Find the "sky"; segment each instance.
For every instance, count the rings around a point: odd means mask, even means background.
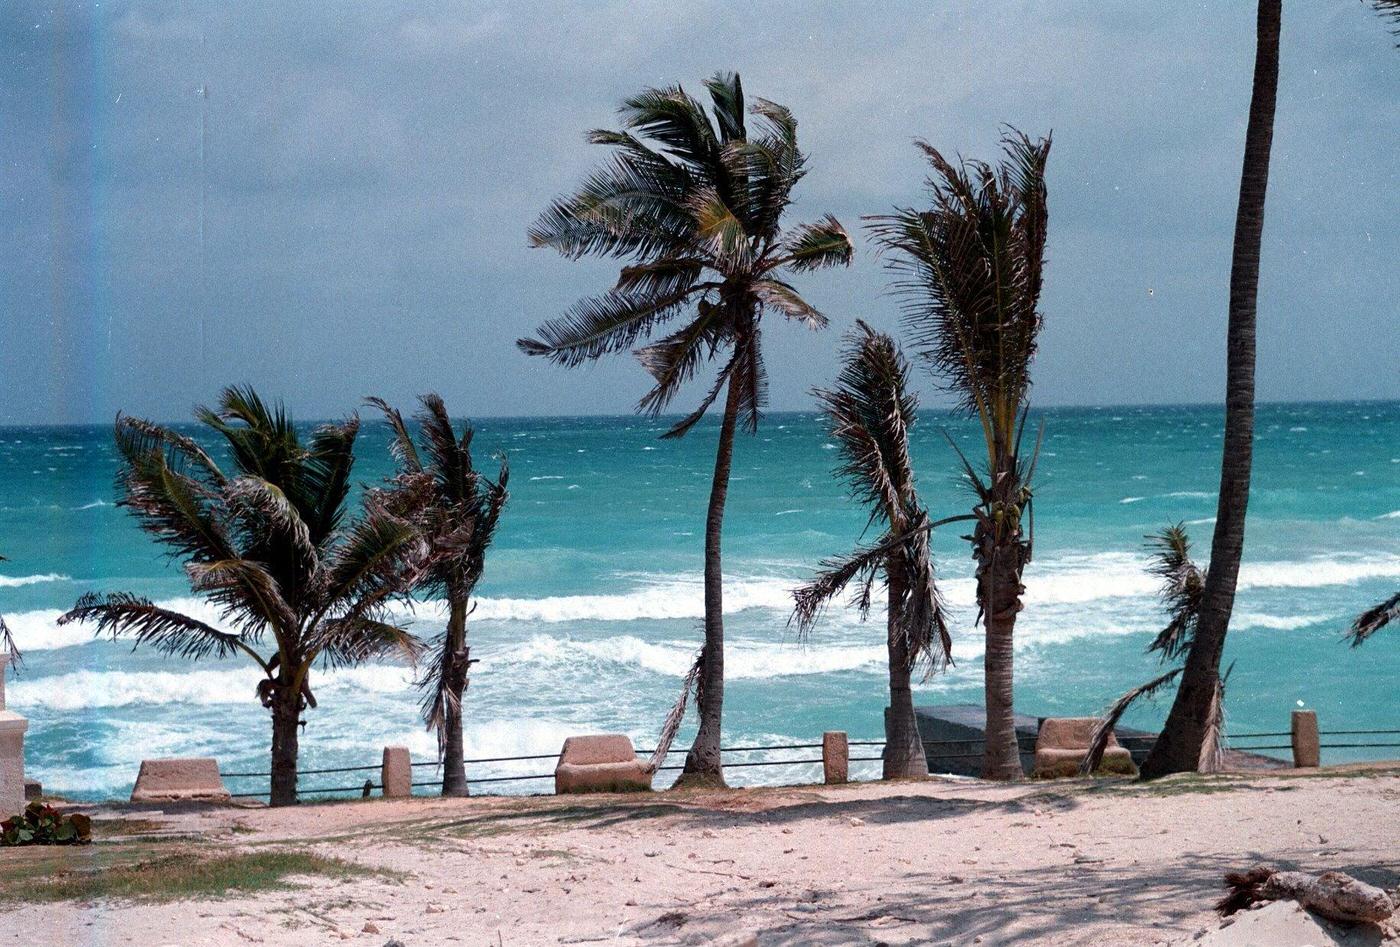
[[[1221,402],[1229,260],[1254,52],[1252,4],[978,0],[898,3],[726,2],[336,3],[108,2],[3,4],[0,17],[0,424],[106,422],[119,410],[163,420],[182,419],[226,384],[250,382],[304,419],[345,415],[370,393],[404,404],[427,389],[442,393],[456,415],[625,414],[646,390],[644,372],[629,355],[570,372],[517,352],[513,340],[615,279],[617,263],[569,261],[526,243],[529,222],[606,155],[583,140],[587,129],[613,126],[617,103],[644,87],[679,83],[693,92],[715,70],[739,70],[747,92],[791,106],[811,165],[788,222],[836,213],[859,243],[853,267],[795,280],[834,325],[821,334],[775,319],[765,334],[773,410],[810,409],[810,388],[834,378],[841,332],[858,318],[895,330],[898,309],[859,218],[921,201],[925,170],[911,142],[922,137],[946,152],[992,158],[1003,123],[1055,138],[1049,169],[1051,227],[1033,400],[1042,405]],[[1400,398],[1400,53],[1386,25],[1360,0],[1285,3],[1280,87],[1261,271],[1257,395],[1264,400]],[[703,376],[675,407],[686,411],[710,383]]]

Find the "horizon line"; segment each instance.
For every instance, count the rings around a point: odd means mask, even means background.
[[[453,419],[468,418],[474,422],[491,421],[607,419],[637,419],[661,421],[667,418],[682,418],[688,413],[677,411],[650,417],[635,412],[621,413],[544,414],[452,414]],[[1107,404],[1051,404],[1030,408],[1032,414],[1038,411],[1104,410],[1156,408],[1192,409],[1197,408],[1225,408],[1224,402],[1127,402]],[[1256,400],[1255,406],[1362,405],[1384,405],[1400,403],[1400,396],[1388,398],[1337,399]],[[89,421],[85,422],[66,422],[0,423],[0,430],[47,428],[73,428],[104,427],[112,422]],[[816,415],[822,413],[817,408],[772,410],[764,412],[765,417],[784,415]],[[197,423],[191,417],[173,419],[143,418],[160,424]],[[311,424],[338,420],[346,415],[300,419],[297,423]],[[952,406],[934,409],[924,408],[942,414],[957,414],[958,410]],[[708,412],[703,420],[710,420]]]

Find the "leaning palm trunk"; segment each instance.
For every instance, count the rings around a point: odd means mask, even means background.
[[[731,469],[739,399],[739,376],[735,374],[730,378],[717,449],[706,521],[704,575],[705,642],[701,658],[697,704],[701,723],[676,785],[724,785],[721,754],[721,729],[724,688],[724,642],[722,546],[723,521]]]
[[[1206,741],[1243,550],[1252,461],[1256,319],[1260,257],[1278,77],[1281,0],[1259,0],[1257,23],[1257,49],[1232,257],[1227,342],[1227,384],[1220,492],[1208,574],[1201,602],[1199,623],[1175,700],[1163,730],[1141,770],[1145,779],[1197,769]]]

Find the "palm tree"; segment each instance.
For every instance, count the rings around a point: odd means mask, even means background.
[[[465,425],[458,437],[441,396],[431,393],[420,397],[421,409],[417,416],[421,449],[416,445],[400,412],[376,397],[367,400],[384,414],[393,434],[393,451],[401,468],[388,490],[375,493],[371,501],[383,504],[390,513],[415,522],[428,542],[432,563],[419,580],[416,592],[445,597],[450,612],[445,630],[431,645],[432,659],[419,683],[424,692],[423,715],[429,729],[437,733],[439,758],[443,766],[443,796],[465,796],[469,794],[465,768],[461,701],[467,686],[470,663],[467,633],[470,599],[484,571],[486,551],[493,539],[501,511],[507,500],[508,465],[502,456],[500,472],[494,481],[475,469],[471,451],[473,428]]]
[[[801,297],[787,275],[850,262],[854,249],[843,227],[831,216],[784,231],[780,219],[806,169],[791,112],[781,105],[758,98],[747,111],[739,75],[718,73],[706,82],[713,115],[679,86],[649,89],[625,101],[620,111],[624,131],[591,131],[589,141],[615,149],[611,160],[587,178],[576,194],[555,201],[529,231],[532,246],[553,248],[571,260],[593,255],[629,260],[611,291],[578,301],[564,316],[541,325],[537,337],[518,341],[524,351],[569,367],[631,348],[669,321],[684,316],[680,328],[636,350],[636,355],[655,383],[637,409],[657,417],[708,359],[723,358],[716,380],[698,407],[663,436],[682,437],[724,393],[724,403],[705,528],[704,563],[705,640],[696,681],[700,724],[680,781],[724,784],[719,748],[724,679],[721,537],[736,425],[755,432],[767,397],[760,329],[761,315],[771,309],[813,330],[827,326],[827,319]]]
[[[980,617],[986,630],[985,667],[986,733],[983,776],[994,779],[1017,779],[1023,776],[1013,712],[1013,631],[1023,592],[1022,574],[1031,557],[1032,541],[1022,522],[1030,511],[1036,451],[1022,453],[1022,441],[1029,404],[1030,370],[1043,317],[1038,309],[1048,217],[1045,169],[1051,144],[1049,137],[1036,142],[1011,129],[1003,140],[1005,159],[997,168],[976,160],[952,164],[927,142],[918,143],[935,172],[928,182],[933,205],[926,211],[906,208],[870,219],[870,228],[898,277],[894,287],[903,300],[905,325],[917,352],[946,389],[957,396],[960,408],[979,420],[986,447],[986,469],[981,474],[962,456],[963,472],[976,497],[973,545]]]
[[[1220,664],[1232,610],[1243,548],[1252,463],[1256,326],[1259,268],[1278,77],[1281,0],[1259,0],[1257,18],[1257,48],[1234,238],[1228,310],[1226,402],[1220,486],[1208,577],[1202,590],[1199,624],[1169,716],[1141,771],[1145,779],[1196,769],[1207,741],[1220,678]]]
[[[870,524],[882,523],[885,531],[873,544],[859,547],[845,557],[823,560],[820,574],[796,591],[793,619],[802,635],[809,634],[828,602],[855,581],[858,591],[854,599],[862,619],[869,613],[876,578],[883,575],[887,591],[887,638],[890,699],[883,764],[884,779],[927,777],[928,766],[916,722],[911,687],[911,673],[921,662],[932,672],[949,662],[951,641],[935,579],[929,538],[933,525],[918,497],[909,449],[909,431],[916,419],[917,397],[908,391],[908,364],[892,339],[860,321],[850,335],[844,366],[834,389],[816,391],[844,461],[839,468],[854,498],[870,507]]]
[[[221,628],[124,592],[86,594],[58,622],[95,622],[98,631],[149,645],[166,654],[193,660],[246,655],[262,673],[255,692],[272,716],[271,805],[296,803],[298,730],[303,709],[317,706],[308,677],[314,662],[347,667],[390,652],[415,660],[421,644],[393,620],[388,607],[404,598],[428,561],[415,525],[371,507],[352,522],[345,517],[358,418],[322,426],[304,444],[280,404],[270,409],[251,388],[227,388],[216,410],[198,408],[196,418],[223,438],[233,469],[228,473],[192,438],[145,420],[119,415],[114,436],[121,458],[118,501],[176,558],[182,558],[192,591],[221,610]]]

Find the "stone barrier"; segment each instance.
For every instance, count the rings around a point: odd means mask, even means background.
[[[229,802],[231,798],[222,781],[216,760],[212,758],[167,758],[143,760],[130,799],[137,803],[180,802],[188,801],[211,802]]]

